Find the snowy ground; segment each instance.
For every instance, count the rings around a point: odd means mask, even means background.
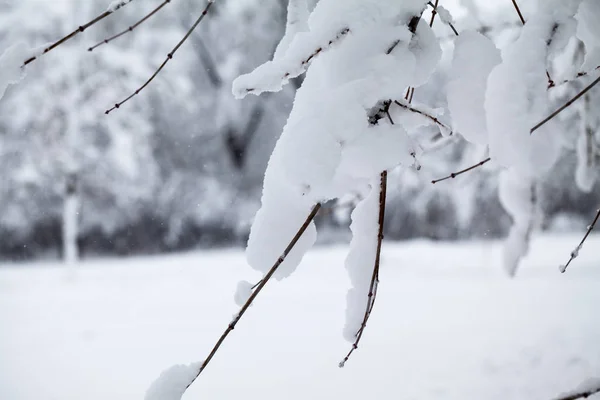
[[[343,266],[345,248],[313,250],[290,280],[270,283],[203,375],[184,398],[191,399],[358,399],[528,399],[550,399],[590,377],[600,376],[600,237],[592,237],[566,275],[558,273],[558,264],[565,262],[580,236],[555,236],[536,239],[532,253],[515,280],[506,279],[497,264],[499,248],[493,243],[445,244],[418,242],[385,245],[378,302],[360,349],[342,370],[336,366],[350,346],[341,338],[348,281]],[[86,262],[71,276],[60,264],[0,267],[0,400],[141,400],[149,384],[165,369],[174,364],[200,360],[206,355],[236,310],[232,296],[239,278],[256,279],[240,252],[212,252],[150,258]]]

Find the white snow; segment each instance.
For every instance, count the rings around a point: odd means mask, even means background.
[[[475,144],[488,145],[488,139],[484,103],[488,77],[493,68],[501,62],[500,52],[491,40],[479,33],[474,31],[462,32],[455,42],[454,56],[450,73],[450,81],[447,87],[448,107],[452,116],[454,128],[458,130],[465,139]]]
[[[202,363],[193,363],[188,365],[175,365],[164,371],[160,374],[159,378],[152,383],[143,400],[180,400],[182,397],[186,389],[190,384],[196,375]]]
[[[339,334],[344,325],[345,295],[350,285],[342,263],[348,248],[314,249],[292,279],[269,283],[203,374],[190,388],[183,399],[222,399],[249,398],[299,400],[347,400],[412,398],[438,400],[510,400],[553,399],[600,372],[600,321],[598,311],[600,292],[600,237],[592,235],[568,274],[560,274],[555,267],[581,239],[582,232],[575,235],[550,236],[534,239],[517,278],[509,281],[496,263],[502,248],[499,243],[483,242],[449,244],[420,241],[384,244],[377,303],[358,351],[342,371],[336,366],[349,347]],[[0,267],[0,398],[10,400],[121,400],[142,399],[153,381],[169,366],[203,360],[238,309],[230,297],[240,278],[249,274],[242,252],[226,251],[119,260],[84,261],[76,271],[76,279],[67,279],[62,262]]]
[[[247,281],[240,281],[238,283],[234,297],[234,300],[237,305],[241,307],[246,303],[252,294],[253,290],[254,284]]]

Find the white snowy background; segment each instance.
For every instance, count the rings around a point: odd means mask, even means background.
[[[594,19],[600,12],[595,0],[519,1],[528,23],[522,28],[511,2],[445,1],[434,30],[427,25],[428,13],[412,31],[396,25],[418,13],[425,1],[357,0],[319,2],[307,21],[315,2],[291,1],[286,28],[287,1],[221,1],[152,86],[108,117],[102,112],[142,83],[203,8],[191,1],[170,5],[146,26],[116,42],[87,53],[85,49],[151,10],[156,4],[129,5],[91,35],[82,35],[41,59],[39,47],[106,8],[102,1],[0,1],[0,96],[0,163],[3,172],[0,190],[0,256],[8,262],[0,266],[0,399],[179,399],[215,340],[259,280],[245,265],[266,273],[315,203],[332,200],[273,276],[282,282],[270,285],[202,376],[183,397],[318,398],[465,398],[550,399],[583,385],[597,386],[600,373],[600,273],[599,240],[593,234],[583,248],[576,247],[598,204],[598,90],[530,136],[530,127],[594,79],[600,46]],[[359,350],[343,371],[335,368],[349,346],[338,333],[352,343],[361,322],[377,241],[379,171],[401,165],[390,172],[388,209],[377,306]],[[489,154],[493,163],[458,179],[431,185],[431,180],[477,162]],[[249,235],[248,250],[215,250],[120,259],[114,256],[240,245]],[[398,100],[381,120],[371,124],[364,113],[389,98]],[[407,86],[417,86],[413,109],[400,97]],[[572,253],[577,258],[565,276],[557,271]],[[33,54],[39,57],[23,74],[18,65]],[[560,83],[581,71],[590,73],[570,83]],[[455,40],[448,24],[453,23],[463,34]],[[345,202],[360,203],[351,215]],[[318,238],[321,246],[304,255]],[[461,241],[431,242],[418,237]]]

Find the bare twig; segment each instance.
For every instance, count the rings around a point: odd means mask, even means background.
[[[76,30],[65,36],[49,46],[42,51],[41,55],[33,56],[23,62],[23,67],[29,64],[37,59],[41,56],[53,50],[71,39],[80,33],[84,32],[88,28],[94,25],[107,17],[116,11],[120,9],[133,1],[134,0],[123,0],[110,9],[104,12],[84,25],[79,26]]]
[[[566,103],[547,117],[532,128],[531,127],[530,134],[533,133],[555,117],[567,108],[584,95],[596,85],[600,82],[600,76],[598,78],[572,98]]]
[[[475,169],[482,166],[492,160],[489,156],[487,159],[483,160],[476,164],[464,169],[457,172],[452,173],[446,177],[435,180],[432,180],[431,184],[436,184],[436,183],[450,179],[454,179],[458,176]]]
[[[205,360],[201,365],[196,374],[186,388],[189,388],[205,369],[217,352],[222,344],[230,333],[233,331],[237,324],[270,279],[281,265],[300,239],[315,217],[321,207],[319,203],[315,205],[303,224],[299,229],[282,254],[263,278],[257,285],[251,295],[232,321],[229,324]]]
[[[385,212],[385,208],[387,185],[387,171],[383,171],[381,174],[379,204],[379,217],[378,221],[379,227],[377,239],[377,246],[373,271],[369,288],[367,304],[361,325],[356,335],[356,338],[351,348],[343,360],[339,363],[339,367],[343,368],[353,353],[357,349],[366,327],[374,306],[376,298],[379,282],[380,259],[382,243],[384,237],[383,233]],[[393,122],[390,116],[390,121]]]
[[[523,25],[526,23],[524,18],[516,1],[517,0],[512,0],[512,2],[516,10],[521,21]]]
[[[137,89],[129,96],[120,102],[115,104],[113,107],[105,111],[105,114],[108,114],[114,110],[118,109],[125,103],[137,95],[151,83],[154,79],[162,70],[166,65],[173,57],[178,50],[189,37],[204,18],[207,14],[209,10],[212,5],[216,0],[208,0],[207,4],[203,11],[195,22],[185,35],[177,44],[167,56],[163,62],[153,74],[142,86]]]
[[[600,217],[600,208],[599,208],[590,226],[589,225],[585,235],[579,244],[571,253],[570,258],[566,264],[559,267],[561,273],[564,273],[570,264],[574,259],[578,257],[579,253],[588,237],[594,228],[597,222]]]
[[[164,2],[162,3],[140,20],[128,28],[117,34],[104,40],[89,48],[88,49],[90,52],[102,45],[107,44],[132,31],[149,19],[161,10],[165,6],[171,2],[171,0],[164,0]]]

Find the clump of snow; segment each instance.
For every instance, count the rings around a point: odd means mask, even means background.
[[[451,14],[447,9],[440,5],[436,6],[436,10],[440,18],[444,24],[453,24],[454,20]]]
[[[236,304],[241,307],[246,303],[252,294],[253,289],[254,285],[247,281],[240,281],[238,283],[234,298]]]
[[[194,363],[187,365],[175,365],[164,371],[161,374],[150,386],[145,395],[144,400],[180,400],[188,386],[190,385],[198,373],[201,363]]]
[[[493,68],[497,66],[502,60],[499,51],[490,39],[477,32],[469,31],[461,33],[455,42],[454,56],[450,73],[451,78],[447,88],[448,106],[453,119],[454,128],[458,130],[465,139],[475,144],[488,145],[488,139],[484,103],[488,77]]]
[[[30,56],[30,50],[22,43],[16,43],[4,51],[0,56],[0,99],[2,98],[8,86],[18,83],[24,75],[22,66],[24,61]]]

